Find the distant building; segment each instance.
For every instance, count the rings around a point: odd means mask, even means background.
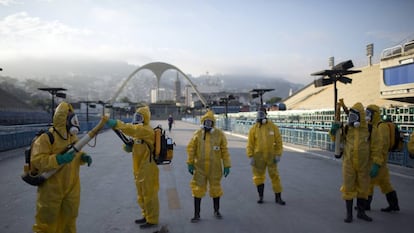
[[[181,96],[182,98],[181,91],[181,83],[179,79],[179,74],[177,71],[177,75],[175,83],[175,101],[179,103],[180,103],[182,99]]]

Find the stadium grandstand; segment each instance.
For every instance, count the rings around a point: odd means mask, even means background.
[[[5,91],[0,88],[0,125],[10,125],[29,124],[48,123],[50,120],[50,114],[44,111],[38,109],[20,100],[15,96]]]

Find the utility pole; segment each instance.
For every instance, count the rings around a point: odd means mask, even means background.
[[[65,91],[68,89],[62,88],[38,88],[38,90],[45,91],[49,92],[52,96],[51,109],[51,122],[53,122],[53,118],[55,109],[55,96],[58,97],[62,98],[66,98],[66,93],[60,92],[61,91]]]

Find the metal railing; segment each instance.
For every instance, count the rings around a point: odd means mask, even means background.
[[[335,145],[331,139],[328,132],[329,129],[324,130],[320,130],[320,125],[315,125],[314,127],[307,125],[307,128],[301,128],[299,124],[295,123],[289,124],[284,123],[280,124],[276,123],[279,127],[282,136],[283,142],[304,146],[311,148],[317,148],[328,151],[334,151]],[[216,127],[239,134],[247,135],[251,127],[255,122],[254,119],[237,120],[232,118],[224,119],[226,118],[218,118],[216,121]],[[410,132],[402,130],[404,134],[404,143],[402,151],[396,152],[389,152],[389,158],[388,163],[395,164],[407,167],[414,167],[414,159],[410,158],[407,148],[407,143],[409,139]],[[188,122],[195,122],[199,123],[199,119],[192,119]],[[228,122],[226,125],[226,119]]]

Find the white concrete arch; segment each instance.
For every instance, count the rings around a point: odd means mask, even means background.
[[[156,75],[157,81],[157,90],[158,92],[161,77],[164,72],[170,69],[174,69],[181,73],[186,79],[188,81],[195,92],[200,99],[204,106],[208,106],[206,101],[193,83],[187,75],[178,68],[170,64],[162,62],[153,62],[140,67],[131,73],[128,77],[122,84],[120,88],[116,91],[115,95],[111,98],[110,103],[114,103],[114,102],[126,85],[132,78],[135,74],[139,72],[140,70],[147,69],[151,71]]]

